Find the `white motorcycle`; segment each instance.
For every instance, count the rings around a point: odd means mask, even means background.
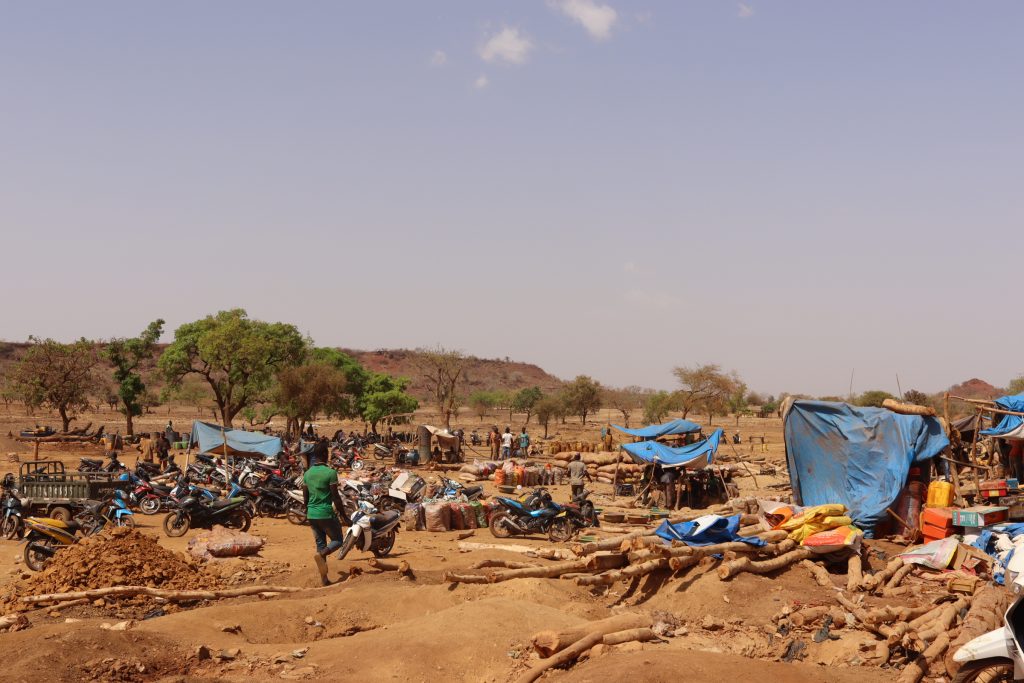
[[[1024,680],[1024,657],[1022,653],[1020,636],[1024,631],[1024,609],[1022,605],[1024,594],[1020,592],[1023,587],[1019,580],[1013,585],[1018,593],[1018,597],[1004,615],[1004,626],[975,638],[957,650],[952,659],[962,665],[953,679],[953,683],[1009,683],[1013,681]]]
[[[366,501],[359,501],[357,509],[351,516],[351,524],[346,531],[338,558],[343,559],[353,547],[358,547],[364,551],[370,551],[377,557],[386,557],[394,547],[401,518],[401,513],[392,510],[379,513],[375,507]]]

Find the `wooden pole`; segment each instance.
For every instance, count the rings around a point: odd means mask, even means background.
[[[616,498],[616,494],[618,486],[618,478],[619,468],[621,460],[621,447],[616,462],[615,472],[613,478],[613,487],[612,496],[611,500],[614,502]]]
[[[982,413],[984,409],[979,407],[977,410],[977,417],[971,445],[968,455],[969,459],[976,466],[978,465],[975,450],[981,429]],[[980,479],[978,475],[977,467],[972,469],[974,481],[976,486],[976,498],[981,495],[980,490]]]

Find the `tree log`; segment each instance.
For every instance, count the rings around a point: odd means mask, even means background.
[[[1000,626],[1011,596],[1005,588],[992,585],[986,585],[979,589],[974,596],[971,605],[958,634],[951,642],[949,652],[944,659],[947,672],[952,678],[961,666],[952,660],[952,654],[962,646],[974,638]]]
[[[404,560],[396,563],[374,558],[369,560],[369,566],[380,571],[395,571],[404,576],[412,576],[413,574],[410,564]]]
[[[479,584],[485,584],[490,583],[488,575],[470,574],[463,574],[452,571],[446,571],[442,576],[442,580],[447,582],[454,583]]]
[[[589,558],[582,558],[573,560],[546,565],[536,566],[500,571],[490,571],[479,577],[474,577],[470,575],[462,575],[451,572],[445,572],[442,580],[454,583],[493,583],[522,578],[548,578],[557,577],[565,573],[585,571],[588,567]]]
[[[29,620],[22,614],[11,614],[1,617],[0,618],[0,629],[6,629],[18,624],[27,625]]]
[[[577,626],[559,631],[549,630],[541,631],[534,635],[531,641],[535,650],[543,657],[549,657],[590,634],[595,633],[602,635],[633,629],[650,628],[653,624],[653,619],[649,614],[631,613],[620,614],[597,621],[585,622]]]
[[[33,604],[38,602],[72,600],[84,598],[93,599],[104,597],[131,597],[141,595],[163,598],[172,601],[212,600],[251,595],[266,592],[288,593],[301,591],[306,589],[289,586],[248,586],[230,589],[216,590],[180,590],[160,589],[141,586],[118,586],[112,587],[71,592],[27,596],[20,598],[20,602]]]
[[[919,657],[905,667],[896,683],[918,683],[928,671],[932,662],[942,656],[950,645],[949,633],[943,632],[938,635]]]
[[[820,565],[807,559],[801,561],[802,566],[808,569],[814,579],[820,586],[828,588],[835,588],[828,571]]]
[[[852,592],[858,590],[863,580],[862,563],[862,557],[858,554],[854,554],[849,558],[847,568],[847,591]]]
[[[798,627],[802,627],[816,621],[830,612],[830,606],[815,606],[813,607],[806,607],[788,616],[791,623]]]
[[[491,550],[509,552],[548,559],[557,560],[571,560],[577,556],[571,552],[561,548],[539,548],[515,545],[467,542],[458,542],[458,549],[461,553],[480,550]]]
[[[896,570],[885,585],[885,589],[893,589],[900,585],[903,579],[913,571],[915,564],[905,564]]]
[[[467,568],[473,570],[489,568],[520,569],[541,566],[531,563],[527,563],[503,560],[487,559],[474,563]]]
[[[534,683],[546,670],[571,662],[594,646],[602,642],[604,636],[600,633],[591,633],[550,657],[541,660],[517,679],[517,683]]]
[[[913,607],[908,607],[887,605],[879,608],[876,608],[866,612],[866,620],[872,623],[881,623],[897,621],[897,620],[908,621],[926,614],[936,607],[932,604]]]
[[[809,558],[813,554],[808,548],[799,548],[772,559],[761,561],[753,561],[747,557],[742,557],[723,564],[717,570],[719,578],[723,580],[731,578],[741,573],[766,574],[781,569],[793,563]]]
[[[935,639],[939,634],[946,633],[952,626],[957,616],[958,609],[955,605],[951,604],[945,607],[939,617],[928,624],[927,628],[916,632],[911,639],[914,644],[919,648],[924,644]]]
[[[649,628],[636,628],[607,634],[602,638],[602,645],[610,646],[634,641],[645,642],[658,639],[658,636]]]
[[[872,575],[865,575],[861,585],[862,590],[868,591],[872,591],[878,586],[884,584],[903,564],[902,560],[898,557],[892,559],[883,570]]]

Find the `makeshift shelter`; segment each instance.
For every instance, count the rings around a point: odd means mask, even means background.
[[[794,401],[784,415],[784,433],[787,459],[795,503],[806,506],[840,503],[846,506],[856,525],[869,535],[895,501],[905,484],[911,464],[930,460],[950,445],[938,418],[898,414],[883,408],[856,407],[848,404],[817,401]]]
[[[622,444],[621,448],[636,462],[650,464],[660,464],[662,468],[701,468],[710,465],[717,450],[724,431],[720,428],[714,431],[706,440],[685,446],[673,448],[656,441],[645,441],[634,443]]]
[[[1024,394],[1002,397],[992,401],[997,407],[1008,412],[996,413],[1000,415],[999,421],[989,428],[980,430],[980,435],[1008,439],[1024,439]]]
[[[678,435],[697,432],[701,431],[701,426],[685,419],[675,419],[659,425],[650,425],[642,428],[634,429],[630,429],[617,425],[610,425],[615,429],[631,436],[647,440],[656,439],[665,436]]]
[[[429,425],[420,425],[417,430],[417,448],[419,455],[419,463],[429,463],[432,458],[431,445],[435,442],[442,451],[450,451],[454,453],[457,459],[461,460],[461,442],[458,435],[445,428],[440,428]]]
[[[231,429],[226,430],[219,425],[194,420],[192,427],[191,440],[192,446],[198,448],[198,453],[224,455],[259,455],[269,457],[276,457],[282,450],[282,442],[279,437],[267,435],[260,432],[253,432]]]

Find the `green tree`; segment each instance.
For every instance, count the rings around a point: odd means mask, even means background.
[[[526,416],[525,423],[528,424],[537,404],[543,397],[543,393],[539,387],[534,386],[529,388],[522,389],[515,394],[511,402],[511,407],[515,412],[524,413]]]
[[[1024,393],[1024,375],[1019,375],[1010,381],[1006,390],[1008,395],[1016,395]]]
[[[472,393],[468,398],[468,404],[473,411],[479,418],[481,423],[486,416],[492,412],[496,405],[496,400],[494,392],[481,390]]]
[[[865,407],[881,407],[884,400],[896,398],[888,392],[880,390],[870,390],[864,392],[857,397],[854,405]]]
[[[103,353],[113,366],[113,379],[117,386],[116,391],[121,412],[126,417],[126,433],[130,436],[134,434],[133,418],[142,414],[144,407],[142,399],[146,392],[146,387],[140,370],[142,366],[152,363],[154,349],[163,331],[164,320],[158,319],[149,324],[145,330],[137,337],[112,339],[105,347]]]
[[[452,418],[457,412],[460,401],[458,389],[463,380],[468,360],[462,352],[438,346],[434,348],[422,348],[417,350],[415,361],[418,367],[421,379],[428,388],[432,396],[446,427],[450,429]]]
[[[66,344],[50,339],[41,339],[29,337],[30,345],[11,375],[11,387],[16,395],[30,410],[41,407],[56,410],[62,420],[62,431],[67,432],[72,421],[76,419],[78,413],[90,408],[90,398],[100,386],[100,380],[96,371],[100,358],[95,344],[83,338],[74,343]]]
[[[582,421],[585,425],[587,416],[601,407],[602,389],[601,384],[586,375],[580,375],[564,387],[564,400],[569,414],[580,415]]]
[[[676,402],[685,419],[692,410],[701,409],[709,411],[721,410],[722,403],[736,391],[736,387],[740,382],[735,373],[724,373],[716,363],[690,367],[675,367],[673,373],[682,387],[676,392]]]
[[[202,377],[209,385],[223,425],[230,426],[234,417],[243,409],[260,401],[272,384],[276,373],[286,367],[301,363],[306,356],[307,342],[293,324],[271,323],[250,319],[243,309],[232,309],[180,326],[175,332],[175,340],[165,349],[157,364],[169,383],[175,386],[191,373]]]
[[[543,438],[548,438],[549,424],[552,419],[560,418],[564,413],[564,403],[555,396],[545,396],[539,400],[534,408],[538,421],[544,428],[544,434]]]
[[[637,386],[630,386],[620,389],[608,389],[604,392],[605,400],[605,404],[617,410],[622,414],[624,426],[629,429],[631,415],[638,409],[642,408],[644,401],[644,390]]]
[[[187,377],[176,386],[166,385],[161,393],[161,398],[164,402],[179,401],[194,408],[197,415],[201,414],[203,408],[207,406],[211,400],[212,395],[209,386],[201,379],[197,377]]]
[[[371,373],[366,384],[365,390],[359,401],[362,419],[371,425],[372,431],[376,432],[378,423],[382,420],[398,416],[403,416],[416,411],[419,402],[413,397],[406,393],[406,389],[409,384],[409,379],[402,377],[394,377],[381,373]]]
[[[647,396],[643,406],[643,420],[649,424],[661,423],[668,415],[674,407],[674,398],[672,394],[664,391],[658,391]]]
[[[930,406],[931,402],[930,397],[925,393],[915,389],[911,389],[904,393],[903,398],[904,402],[922,406]]]
[[[348,393],[348,380],[346,374],[333,365],[321,362],[315,362],[302,365],[285,367],[278,372],[271,403],[274,407],[274,412],[282,414],[287,420],[287,431],[289,435],[301,434],[307,422],[314,420],[317,415],[345,414],[353,409],[354,400]]]

